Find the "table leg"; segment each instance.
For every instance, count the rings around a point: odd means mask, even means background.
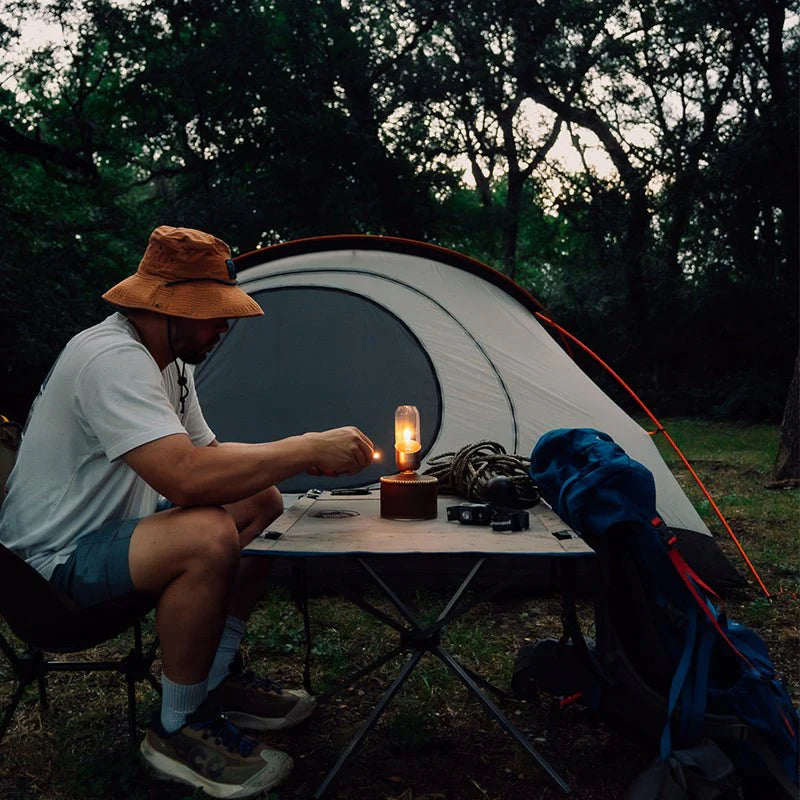
[[[302,612],[304,630],[305,648],[303,674],[303,687],[308,694],[314,695],[310,673],[310,662],[312,646],[312,638],[308,600],[308,590],[306,566],[304,560],[297,560],[301,562],[292,564],[293,590],[295,605]]]
[[[359,599],[356,604],[402,634],[398,647],[349,678],[337,688],[342,688],[387,662],[404,650],[413,652],[397,677],[381,698],[366,721],[356,733],[313,796],[317,800],[323,796],[337,776],[342,767],[359,746],[384,712],[395,694],[402,686],[425,652],[432,652],[455,674],[498,722],[547,774],[563,794],[570,795],[572,790],[542,755],[529,743],[527,739],[480,689],[479,684],[500,694],[505,695],[487,680],[465,668],[440,645],[440,631],[456,614],[457,605],[485,561],[485,557],[479,559],[433,624],[424,626],[391,588],[364,559],[357,558],[358,562],[412,627],[405,628],[365,601]],[[322,696],[327,697],[334,693],[335,689]],[[458,616],[466,612],[462,608]]]
[[[564,795],[571,795],[571,788],[558,774],[545,758],[529,743],[527,739],[510,721],[502,712],[480,689],[464,668],[442,647],[437,647],[432,651],[467,687],[473,696],[478,699],[491,715],[496,719],[503,729],[507,731],[523,749],[531,755],[537,763],[548,775]]]
[[[405,651],[406,648],[401,644],[367,666],[361,669],[357,672],[348,676],[345,680],[339,682],[333,687],[323,693],[316,696],[316,700],[320,704],[324,703],[343,689],[349,686],[382,666],[392,660]]]
[[[407,629],[402,625],[364,599],[354,592],[340,590],[340,594],[345,598],[372,616],[399,633],[403,633]]]
[[[384,694],[376,705],[368,718],[343,751],[334,766],[327,775],[312,797],[317,800],[323,796],[337,775],[342,766],[355,751],[369,732],[373,728],[395,694],[399,690],[419,661],[425,652],[417,649],[403,667],[399,675]]]
[[[462,663],[461,667],[476,683],[491,691],[499,697],[508,700],[513,700],[512,696],[493,684],[487,679],[466,667]]]
[[[382,590],[397,609],[413,627],[414,629],[418,630],[422,627],[413,614],[402,601],[398,595],[393,591],[367,561],[362,558],[356,558],[359,564]]]

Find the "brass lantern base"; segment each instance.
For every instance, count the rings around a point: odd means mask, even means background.
[[[400,520],[416,520],[433,519],[437,517],[437,503],[438,481],[434,476],[420,475],[415,472],[403,472],[380,478],[380,515],[384,518]]]

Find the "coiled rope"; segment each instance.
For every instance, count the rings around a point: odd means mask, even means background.
[[[517,493],[517,505],[523,508],[533,506],[538,502],[539,494],[529,475],[530,459],[516,454],[508,454],[501,444],[491,441],[484,440],[465,446],[456,452],[443,453],[430,459],[424,474],[438,478],[440,493],[455,494],[475,502],[487,503],[486,486],[489,480],[496,476],[508,477],[512,481]]]

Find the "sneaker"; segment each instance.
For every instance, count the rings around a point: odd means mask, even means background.
[[[228,674],[220,685],[210,692],[206,702],[217,708],[230,720],[241,727],[260,731],[285,729],[293,727],[308,718],[315,709],[316,700],[305,691],[285,689],[278,683],[258,675],[249,669],[237,669]]]
[[[284,752],[266,747],[255,740],[243,735],[235,725],[221,715],[212,719],[203,721],[189,721],[174,733],[167,733],[156,718],[148,728],[139,750],[158,778],[187,784],[200,788],[210,796],[222,798],[241,798],[259,794],[278,784],[288,776],[293,766],[292,758]]]

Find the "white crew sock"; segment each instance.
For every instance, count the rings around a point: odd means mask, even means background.
[[[230,666],[239,648],[246,629],[246,621],[233,616],[227,616],[222,636],[208,677],[208,691],[214,690],[225,678],[229,672]]]
[[[194,712],[206,698],[208,693],[208,679],[196,684],[182,684],[174,683],[162,674],[161,682],[162,686],[161,723],[165,730],[169,733],[176,731],[185,724],[187,716]]]

